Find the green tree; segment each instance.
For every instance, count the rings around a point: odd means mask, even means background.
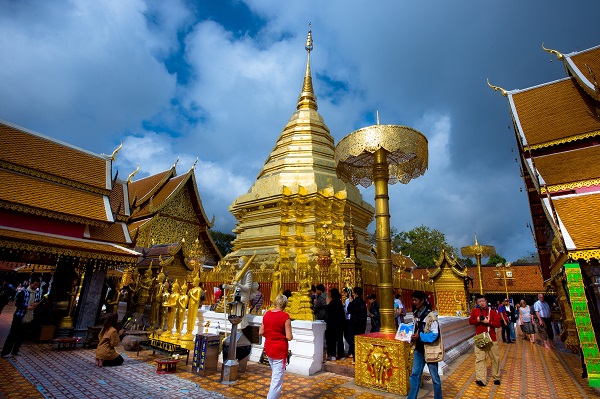
[[[497,254],[496,255],[489,257],[487,264],[490,265],[495,265],[499,263],[505,264],[507,261],[505,258]]]
[[[215,243],[219,249],[222,255],[224,256],[232,251],[233,246],[232,245],[232,241],[237,237],[233,234],[225,233],[215,230],[209,230],[210,233]]]
[[[531,251],[526,255],[521,257],[514,261],[514,263],[539,263],[539,256],[538,252]]]
[[[401,252],[405,255],[410,255],[411,259],[420,267],[429,267],[434,265],[434,259],[438,258],[440,253],[443,248],[455,254],[455,250],[446,242],[444,233],[436,229],[432,229],[426,226],[422,225],[407,232],[401,232],[397,233],[392,236],[392,249],[396,252]]]

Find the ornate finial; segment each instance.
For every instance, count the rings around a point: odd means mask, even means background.
[[[178,156],[177,160],[175,162],[172,167],[172,169],[176,168],[177,163],[178,164],[180,157]]]
[[[312,32],[311,27],[311,23],[309,23],[309,29],[305,47],[308,53],[307,58],[307,62],[304,80],[303,83],[302,91],[299,97],[297,105],[297,110],[304,109],[312,109],[317,110],[316,97],[313,90],[311,73],[310,68],[310,53],[313,48]]]
[[[476,234],[475,235],[475,243],[476,247],[478,244],[479,246]]]
[[[377,125],[381,124],[380,123],[379,114],[377,109],[376,112],[376,117]]]
[[[138,163],[136,170],[134,171],[128,176],[127,183],[131,183],[133,176],[140,170],[140,166]]]
[[[309,28],[306,43],[305,48],[309,54],[312,51],[313,47],[312,35],[312,31],[311,28],[312,24],[313,23],[309,22]]]
[[[197,157],[191,168],[192,169],[194,169],[198,161],[198,157]]]
[[[212,219],[207,223],[208,227],[209,228],[213,228],[214,226],[215,220],[215,216],[213,213]]]
[[[117,153],[120,151],[123,146],[122,140],[119,146],[114,150],[111,156],[112,161],[115,161]]]
[[[545,47],[543,42],[542,45],[542,49],[547,52],[551,54],[557,55],[556,56],[558,60],[562,60],[564,59],[564,55],[559,52],[558,51],[546,48]]]
[[[489,79],[487,79],[487,83],[489,87],[493,89],[495,91],[500,91],[504,97],[507,97],[507,91],[497,86],[494,86],[490,84]]]

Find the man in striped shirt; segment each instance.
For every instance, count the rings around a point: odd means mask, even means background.
[[[546,333],[546,337],[544,338],[543,334],[540,334],[544,343],[544,348],[555,348],[554,341],[554,334],[552,326],[552,317],[549,305],[545,302],[543,294],[538,294],[538,300],[534,304],[534,309],[537,316],[538,322],[541,326],[542,322],[545,326]]]
[[[2,349],[1,356],[5,358],[18,355],[19,350],[23,341],[25,332],[30,329],[33,318],[33,310],[39,302],[41,298],[40,281],[32,281],[26,289],[18,293],[15,298],[15,304],[16,308],[10,330]]]

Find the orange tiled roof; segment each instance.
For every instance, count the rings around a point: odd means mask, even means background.
[[[600,130],[600,122],[596,116],[595,101],[582,90],[573,77],[511,94],[523,134],[529,146],[535,145]]]
[[[136,230],[140,227],[144,225],[146,223],[152,220],[153,219],[149,217],[149,218],[144,219],[133,222],[128,224],[128,229],[131,236],[133,236],[135,231]]]
[[[120,181],[116,181],[114,184],[109,196],[111,208],[113,212],[117,212],[121,219],[125,219],[129,216],[127,210],[130,208],[125,204],[124,193],[124,186],[125,182]]]
[[[126,234],[127,226],[122,222],[118,222],[105,226],[89,226],[90,240],[103,241],[115,243],[128,246],[127,245],[131,243],[128,232]]]
[[[102,189],[107,189],[107,160],[102,156],[85,151],[33,133],[23,131],[16,127],[0,122],[0,161],[4,161],[30,169],[37,170],[61,178]]]
[[[572,239],[577,250],[594,249],[600,248],[600,193],[554,198],[553,202],[555,210]]]
[[[600,58],[600,46],[567,56],[574,64],[575,70],[569,64],[569,69],[573,70],[575,76],[581,84],[580,78],[583,76],[588,80],[589,84],[593,86],[593,79],[590,74],[587,67],[589,66],[596,76],[596,80],[600,79]],[[593,87],[589,87],[589,89],[594,89]]]
[[[27,249],[29,245],[37,252],[45,252],[93,258],[119,260],[130,263],[135,262],[140,254],[134,251],[115,244],[97,242],[90,240],[78,239],[62,236],[8,228],[0,228],[0,241],[4,241],[3,246],[13,246],[17,249]]]
[[[511,269],[513,273],[513,279],[507,279],[507,285],[509,293],[517,293],[530,294],[544,292],[543,279],[539,265],[513,265]],[[489,265],[482,265],[482,274],[484,293],[505,293],[504,279],[498,279],[495,266]],[[468,268],[468,273],[473,279],[472,291],[478,291],[479,283],[479,279],[476,265]]]
[[[134,198],[136,198],[136,202],[139,203],[146,200],[149,196],[154,194],[168,178],[174,176],[175,169],[173,168],[155,175],[149,176],[139,180],[130,182],[128,186],[130,204],[132,204]]]
[[[71,187],[6,170],[0,169],[0,180],[6,184],[0,184],[0,201],[11,203],[21,208],[16,210],[28,212],[25,208],[32,208],[79,218],[100,221],[110,221],[107,216],[105,205],[105,196]]]
[[[409,270],[414,268],[417,266],[411,258],[402,254],[393,253],[391,254],[392,264],[396,267],[400,267],[401,263],[405,269],[409,269]]]
[[[132,218],[138,219],[136,218],[144,217],[153,213],[161,207],[169,196],[175,192],[181,184],[186,182],[190,175],[188,174],[184,174],[170,179],[158,190],[152,198],[152,211],[151,208],[149,198],[140,209],[135,210],[132,214]]]
[[[594,146],[585,148],[537,157],[534,159],[536,168],[548,186],[574,182],[583,181],[600,178],[600,146]]]

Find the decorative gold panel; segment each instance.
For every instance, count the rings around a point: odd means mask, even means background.
[[[407,342],[395,340],[393,334],[371,333],[355,337],[355,381],[357,385],[406,396],[410,387],[409,378],[412,367],[412,358],[410,346]]]

